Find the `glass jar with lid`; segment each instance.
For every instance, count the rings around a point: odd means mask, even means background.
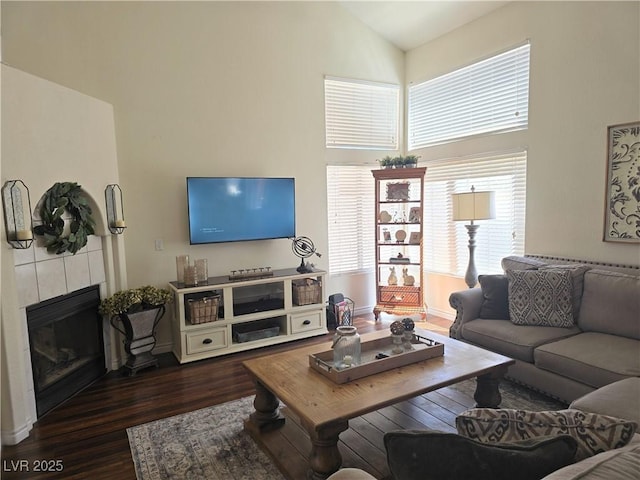
[[[361,364],[361,342],[360,337],[355,326],[341,326],[337,327],[332,346],[333,352],[334,367],[339,370]]]

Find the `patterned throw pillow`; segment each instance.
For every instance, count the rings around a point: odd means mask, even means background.
[[[507,271],[508,283],[509,310],[512,323],[519,325],[526,325],[560,327],[570,327],[574,324],[571,274],[570,270],[514,270]]]
[[[540,268],[540,270],[556,269],[571,271],[572,293],[572,297],[573,313],[574,319],[577,319],[579,314],[584,286],[584,274],[592,268],[587,265],[578,264],[576,265],[572,264],[568,265],[548,265]]]
[[[573,409],[537,412],[509,409],[499,409],[477,408],[466,411],[456,418],[456,426],[459,434],[478,441],[491,443],[512,441],[555,435],[569,435],[576,439],[578,446],[575,460],[578,461],[601,452],[625,446],[632,439],[637,427],[637,423],[617,418]]]

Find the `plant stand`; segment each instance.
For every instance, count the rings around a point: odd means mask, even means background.
[[[112,317],[110,322],[114,329],[123,334],[125,338],[124,345],[128,355],[128,359],[124,366],[129,376],[134,376],[140,370],[150,367],[158,367],[158,360],[150,353],[156,344],[155,331],[158,323],[165,313],[164,305],[134,313],[117,315]],[[118,324],[118,320],[122,327]]]

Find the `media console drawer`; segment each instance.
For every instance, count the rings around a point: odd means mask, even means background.
[[[187,354],[195,354],[227,347],[227,332],[226,328],[219,328],[215,329],[207,330],[203,332],[191,333],[186,333]]]
[[[294,314],[290,314],[290,325],[291,333],[298,333],[316,329],[323,327],[322,320],[323,320],[321,312],[317,311],[309,311],[309,312]]]

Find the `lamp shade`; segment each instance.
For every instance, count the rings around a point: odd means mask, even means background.
[[[476,220],[482,220],[495,218],[495,192],[489,191],[478,192],[472,191],[473,192],[454,194],[452,195],[453,211],[453,221]]]

